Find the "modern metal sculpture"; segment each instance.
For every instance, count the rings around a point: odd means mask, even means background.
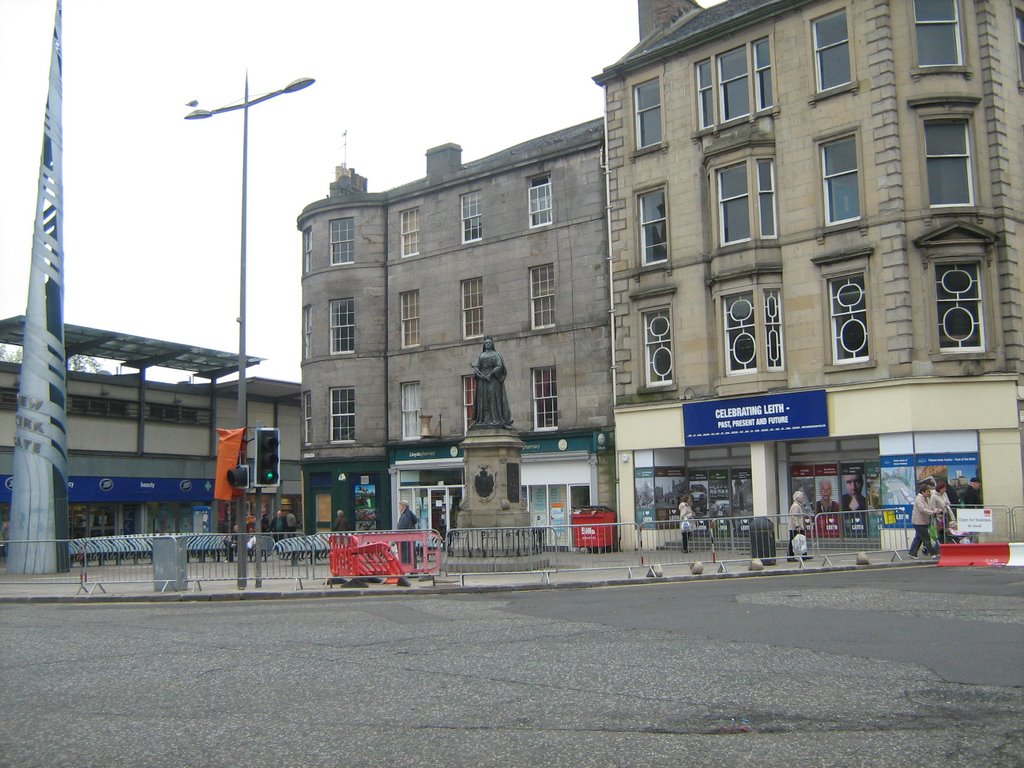
[[[57,0],[33,241],[18,398],[13,459],[13,488],[7,564],[7,573],[40,574],[68,571],[69,567],[67,543],[68,527],[67,490],[66,374],[63,309],[63,266],[61,2]]]

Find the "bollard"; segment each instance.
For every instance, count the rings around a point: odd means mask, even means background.
[[[764,571],[764,565],[761,559],[757,558],[752,558],[749,563],[748,568],[749,571]]]
[[[869,565],[870,561],[867,554],[864,552],[858,552],[856,558],[856,565]]]
[[[693,562],[690,566],[690,570],[691,574],[696,575],[702,574],[704,569],[704,564],[698,560]]]

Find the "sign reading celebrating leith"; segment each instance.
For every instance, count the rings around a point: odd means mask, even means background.
[[[687,446],[750,442],[763,442],[822,437],[829,435],[826,394],[824,390],[782,393],[751,397],[683,404],[684,435]]]

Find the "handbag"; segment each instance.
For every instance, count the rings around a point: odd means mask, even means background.
[[[690,520],[684,519],[681,523],[681,530],[685,532],[692,530],[692,524]]]

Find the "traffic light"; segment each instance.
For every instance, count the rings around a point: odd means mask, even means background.
[[[255,461],[255,478],[254,487],[278,486],[280,482],[280,459],[279,455],[280,431],[276,428],[258,428],[256,432]]]
[[[227,470],[227,478],[228,482],[233,488],[240,489],[246,489],[250,486],[249,467],[247,464],[240,464],[233,468]]]

